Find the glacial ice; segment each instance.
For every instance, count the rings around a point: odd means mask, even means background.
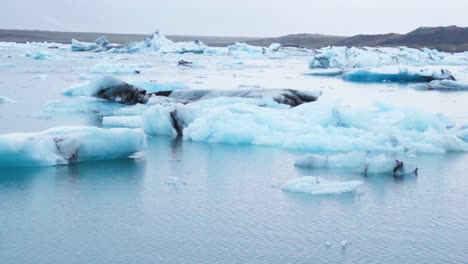
[[[146,138],[143,132],[139,129],[118,128],[110,129],[104,129],[93,127],[67,126],[52,128],[39,133],[17,133],[0,135],[0,167],[27,166],[49,166],[66,164],[89,161],[125,158],[142,151],[146,148]]]
[[[123,46],[119,44],[113,44],[109,42],[105,36],[100,36],[102,37],[97,38],[94,43],[85,42],[81,42],[75,39],[72,39],[71,48],[72,51],[90,51],[97,52],[106,51],[113,48],[119,48]]]
[[[321,96],[321,91],[301,91],[289,89],[255,89],[218,90],[197,89],[177,90],[172,90],[167,97],[181,101],[190,102],[205,100],[221,97],[255,98],[271,98],[276,102],[294,107],[306,103],[315,101]]]
[[[103,126],[116,127],[121,127],[138,128],[142,128],[142,119],[141,115],[137,115],[139,116],[104,116],[103,119],[102,124]]]
[[[153,106],[143,116],[143,123],[147,125],[145,130],[146,134],[164,134],[175,135],[174,121],[182,130],[183,137],[188,140],[239,144],[276,145],[282,146],[287,148],[314,151],[348,152],[355,151],[390,152],[425,153],[442,153],[454,151],[468,151],[468,144],[458,137],[452,123],[443,114],[432,114],[413,110],[392,108],[388,106],[375,109],[355,109],[319,102],[305,104],[289,109],[270,107],[256,101],[249,101],[244,98],[217,98],[192,103],[185,105],[175,104],[163,107]],[[150,127],[151,122],[159,122],[156,126]]]
[[[329,77],[333,77],[340,76],[344,74],[344,70],[337,68],[329,68],[325,69],[314,69],[308,72],[304,73],[304,75],[313,76]]]
[[[50,60],[58,59],[62,58],[56,53],[50,51],[40,50],[36,50],[34,51],[28,51],[25,55],[26,57],[37,60]]]
[[[468,62],[465,54],[456,54],[441,52],[435,50],[423,49],[422,50],[404,47],[330,47],[326,47],[318,50],[309,63],[310,69],[319,68],[337,68],[346,69],[357,68],[378,67],[392,65],[420,66],[433,65],[464,65]]]
[[[339,194],[344,193],[355,192],[359,186],[364,183],[360,181],[329,181],[319,177],[306,176],[294,179],[284,184],[281,188],[285,191],[296,192],[319,195],[330,194]]]
[[[145,90],[127,83],[117,78],[110,76],[103,76],[95,79],[87,84],[81,85],[74,85],[64,91],[64,95],[75,96],[88,96],[95,97],[112,101],[119,103],[125,104],[129,104],[146,103],[149,97],[146,94]]]
[[[367,68],[357,69],[345,72],[342,78],[347,81],[358,82],[428,82],[436,80],[455,80],[455,79],[451,72],[445,69],[434,69],[420,68],[396,66],[383,66],[385,67],[373,68]]]
[[[406,161],[401,161],[384,154],[369,154],[365,152],[350,152],[350,153],[331,155],[318,155],[308,154],[296,160],[295,165],[300,167],[321,168],[329,168],[348,169],[355,173],[367,175],[368,174],[389,174],[394,175],[417,174],[417,167]]]
[[[106,51],[112,53],[129,53],[152,52],[164,54],[167,53],[177,53],[181,54],[188,53],[194,53],[199,54],[203,53],[208,47],[198,40],[194,41],[180,42],[174,42],[166,38],[167,37],[158,30],[149,36],[144,41],[138,42],[132,42],[121,45],[119,44],[112,44],[103,36],[99,38],[93,43],[81,42],[73,39],[71,47],[72,51],[92,51],[97,52]]]
[[[183,82],[179,82],[161,83],[154,81],[124,81],[112,76],[101,76],[95,78],[89,82],[74,84],[64,90],[63,94],[70,96],[95,96],[99,91],[108,87],[121,85],[125,83],[145,90],[149,93],[152,93],[164,91],[170,91],[178,89],[188,89],[189,87]]]
[[[236,42],[236,43],[229,46],[228,47],[229,52],[237,52],[256,53],[265,54],[269,51],[267,48],[263,47],[255,46],[244,43],[242,43]],[[276,48],[276,46],[273,47]]]
[[[434,81],[427,83],[414,85],[413,88],[417,90],[431,90],[450,91],[464,91],[468,90],[468,83],[461,82],[452,80],[442,80],[440,81]]]

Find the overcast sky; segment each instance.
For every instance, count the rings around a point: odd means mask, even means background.
[[[257,36],[261,37],[278,36],[293,33],[318,33],[336,35],[344,35],[384,33],[392,32],[405,33],[421,26],[445,26],[449,25],[468,26],[468,0],[297,0],[135,0],[0,0],[0,28],[17,29],[32,29],[95,32],[124,33],[149,33],[159,28],[166,34],[234,36]]]

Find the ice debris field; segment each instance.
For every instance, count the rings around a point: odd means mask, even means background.
[[[157,30],[143,41],[123,44],[110,43],[104,36],[91,43],[71,39],[71,45],[52,43],[0,43],[0,117],[3,125],[0,132],[0,167],[29,166],[50,166],[97,160],[127,158],[144,155],[147,145],[146,138],[159,135],[199,142],[273,146],[297,153],[297,160],[285,165],[301,167],[336,169],[363,175],[378,174],[394,176],[418,175],[417,156],[468,151],[468,73],[468,53],[447,53],[429,49],[350,47],[327,47],[315,50],[277,44],[262,48],[238,42],[227,47],[209,47],[200,41],[174,43]],[[282,190],[312,194],[354,192],[364,181],[335,182],[315,177],[302,177],[283,184]]]

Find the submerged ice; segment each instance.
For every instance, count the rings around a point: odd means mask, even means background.
[[[332,194],[338,194],[351,192],[355,192],[359,186],[364,183],[360,181],[329,181],[325,179],[318,177],[306,176],[294,179],[286,183],[281,187],[284,191],[297,192],[311,194],[319,195]]]
[[[49,129],[39,133],[19,133],[0,135],[0,166],[49,166],[67,164],[79,162],[111,159],[126,158],[146,148],[146,139],[144,134],[141,130],[124,128],[103,129],[94,127],[84,127],[71,126],[67,127],[57,127]]]

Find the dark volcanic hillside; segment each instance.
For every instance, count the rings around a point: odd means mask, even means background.
[[[303,47],[308,48],[318,48],[326,46],[334,45],[338,42],[348,38],[348,37],[337,36],[333,36],[317,34],[292,34],[284,36],[275,38],[267,38],[249,41],[247,41],[248,44],[260,46],[268,46],[273,43],[279,43],[285,45],[294,45]]]
[[[404,46],[416,48],[421,48],[425,47],[429,48],[433,48],[444,51],[464,51],[468,50],[468,28],[464,28],[455,26],[450,26],[448,27],[422,27],[403,35],[393,33],[381,35],[358,35],[339,42],[335,43],[336,46]]]
[[[401,34],[389,33],[390,34],[368,35],[357,35],[343,40],[334,44],[334,45],[339,46],[378,46],[382,45],[382,42],[396,38],[403,36]]]
[[[431,46],[438,45],[457,45],[468,44],[468,28],[464,28],[455,26],[451,26],[447,27],[437,27],[433,28],[429,27],[422,27],[408,33],[397,38],[389,39],[382,42],[383,45],[403,45],[401,44],[410,45],[424,46],[431,45]]]

